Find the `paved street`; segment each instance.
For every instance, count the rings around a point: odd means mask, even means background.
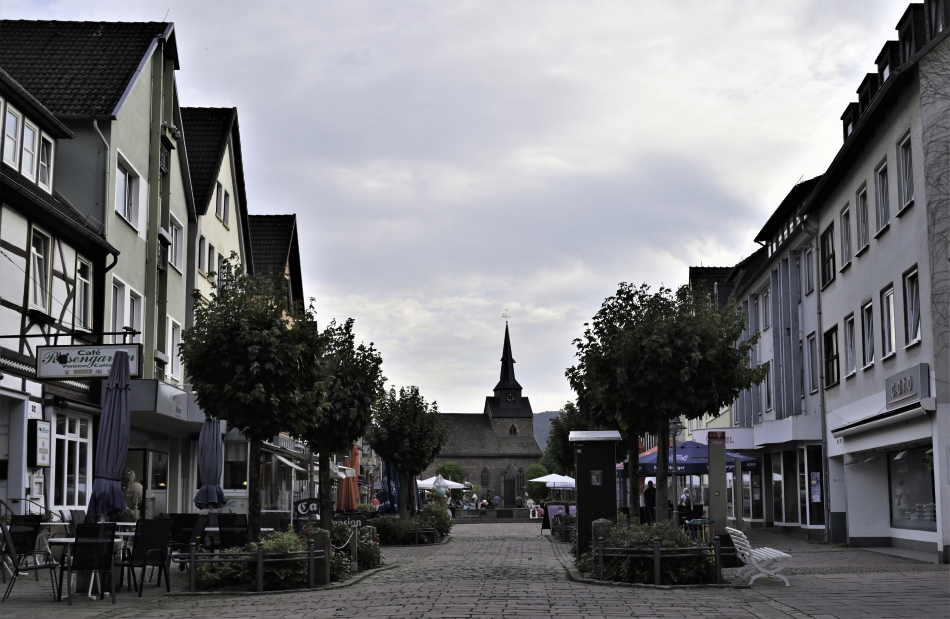
[[[0,617],[34,619],[41,612],[70,617],[205,617],[221,619],[233,617],[516,617],[521,618],[542,617],[801,618],[867,618],[912,617],[916,619],[946,617],[950,611],[950,572],[944,567],[866,551],[809,544],[770,533],[752,534],[773,547],[783,547],[796,555],[788,570],[792,587],[760,579],[751,590],[717,589],[654,590],[581,584],[569,580],[561,561],[568,561],[567,547],[538,534],[538,525],[530,524],[457,525],[451,542],[437,547],[385,549],[386,559],[397,567],[378,573],[353,586],[320,592],[238,597],[163,597],[157,588],[149,587],[144,601],[122,592],[117,606],[81,597],[72,608],[50,602],[48,583],[18,582],[12,599],[0,607]]]

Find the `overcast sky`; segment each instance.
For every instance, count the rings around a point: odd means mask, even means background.
[[[237,106],[240,118],[250,213],[297,213],[306,295],[315,297],[321,322],[353,316],[360,336],[380,348],[390,386],[416,385],[445,412],[478,413],[498,378],[506,308],[510,321],[517,376],[536,412],[559,409],[572,395],[563,373],[574,362],[572,341],[620,281],[676,286],[686,283],[689,265],[731,265],[757,249],[751,239],[795,182],[822,173],[841,144],[840,116],[907,6],[907,1],[676,2],[440,1],[422,2],[133,1],[33,2],[3,0],[0,16],[6,19],[161,21],[175,22],[181,66],[177,81],[184,106]]]

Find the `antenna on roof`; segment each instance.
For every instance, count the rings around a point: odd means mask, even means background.
[[[166,12],[166,14],[163,19],[162,22],[165,22],[167,19],[167,17],[170,12],[170,7]]]
[[[804,177],[804,174],[802,174],[796,183],[796,186],[802,182]]]

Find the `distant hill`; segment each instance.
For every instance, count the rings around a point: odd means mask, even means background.
[[[551,427],[551,420],[555,417],[560,414],[560,411],[547,411],[534,414],[534,435],[542,449],[545,448]]]

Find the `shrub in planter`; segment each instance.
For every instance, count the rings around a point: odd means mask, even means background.
[[[452,520],[445,507],[436,503],[428,503],[422,511],[412,518],[418,519],[418,523],[411,528],[434,528],[442,538],[450,532],[452,525]]]
[[[349,553],[335,551],[331,550],[330,563],[330,578],[331,582],[339,582],[344,581],[350,577],[351,559]]]
[[[199,564],[197,574],[197,584],[202,590],[225,589],[252,589],[256,587],[256,564],[253,557],[246,557],[253,561],[246,563],[221,563]],[[273,590],[297,588],[308,586],[308,561],[303,561],[264,563],[264,590]],[[280,558],[288,553],[308,550],[306,541],[300,538],[294,532],[273,532],[261,536],[265,554],[276,554],[272,558]],[[257,553],[257,545],[252,542],[243,547],[229,548],[223,552]]]
[[[368,535],[366,540],[361,539],[357,548],[358,558],[358,562],[360,570],[365,570],[377,568],[382,564],[382,555],[380,547],[378,543],[368,538]]]
[[[387,515],[378,517],[373,520],[373,524],[376,528],[381,544],[406,544],[412,541],[409,531],[411,527],[411,519],[403,518],[393,515]]]
[[[687,548],[701,546],[689,537],[684,530],[673,526],[669,521],[645,525],[620,525],[613,527],[605,540],[605,548],[632,548],[653,550],[654,538],[659,537],[661,548]],[[596,578],[618,582],[654,584],[653,555],[633,558],[606,558],[603,572],[598,574],[594,554],[589,551],[575,561],[579,570],[593,573]],[[715,569],[714,560],[698,551],[695,557],[663,558],[661,565],[661,584],[698,584],[715,582]]]

